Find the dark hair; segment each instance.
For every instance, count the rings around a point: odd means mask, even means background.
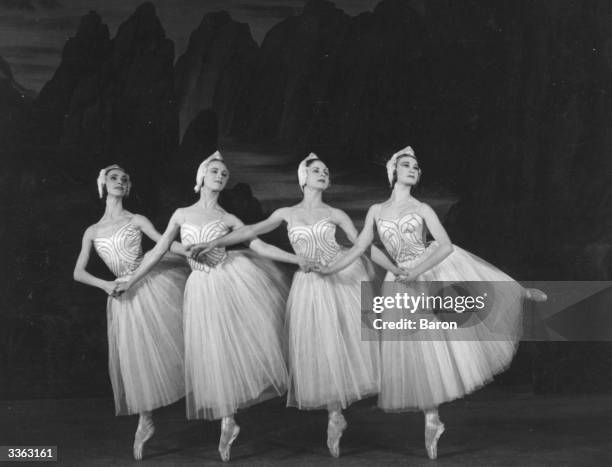
[[[311,164],[317,161],[324,163],[323,162],[323,161],[317,157],[318,158],[313,158],[306,161],[306,167],[310,167]]]

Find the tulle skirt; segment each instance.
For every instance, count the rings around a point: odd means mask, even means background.
[[[288,282],[285,275],[271,262],[243,252],[230,251],[226,259],[208,271],[193,271],[186,282],[184,302],[185,356],[185,372],[187,411],[187,418],[217,419],[234,414],[238,409],[247,407],[263,400],[281,395],[286,391],[287,374],[281,342],[282,325],[288,290]]]
[[[361,339],[361,281],[371,281],[371,275],[366,271],[365,260],[358,260],[338,273],[327,276],[299,271],[295,273],[288,301],[286,328],[288,339],[288,358],[290,373],[290,384],[287,404],[302,409],[319,409],[333,404],[345,408],[355,401],[377,393],[379,385],[379,360],[378,341]]]
[[[386,411],[424,410],[461,397],[488,383],[495,375],[505,370],[511,362],[517,348],[521,330],[524,289],[503,272],[481,259],[454,245],[454,251],[443,261],[418,277],[416,281],[486,281],[490,296],[495,298],[484,319],[470,319],[469,325],[461,325],[458,330],[428,329],[414,331],[410,336],[400,340],[391,338],[382,330],[381,337],[381,388],[378,405]],[[383,285],[383,294],[394,294],[400,289],[413,293],[426,291],[427,284],[420,282],[410,285],[386,283],[396,278],[389,272]],[[406,267],[413,267],[430,255],[439,245],[434,241],[417,260],[400,265]],[[426,315],[415,314],[416,319]]]
[[[172,403],[184,397],[184,345],[182,312],[183,292],[189,269],[186,262],[175,256],[165,258],[149,273],[119,298],[108,297],[107,312],[109,354],[109,372],[115,400],[115,410],[117,415],[134,414],[155,409]]]

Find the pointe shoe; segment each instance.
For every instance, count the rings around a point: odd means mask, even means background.
[[[542,290],[534,288],[529,288],[527,289],[526,290],[526,298],[533,301],[538,302],[543,302],[547,301],[548,298],[546,294]]]
[[[139,423],[135,436],[133,447],[133,455],[135,460],[142,460],[144,444],[153,436],[155,432],[155,428],[152,419],[148,419],[143,422]]]
[[[339,443],[343,433],[347,426],[347,423],[345,419],[342,414],[333,414],[329,416],[327,435],[328,433],[327,441],[327,445],[331,455],[337,459],[340,455]]]
[[[432,424],[426,423],[425,430],[425,445],[428,456],[431,459],[437,459],[437,444],[439,439],[445,430],[445,425],[441,422],[438,424]]]
[[[240,432],[240,427],[236,424],[234,420],[230,420],[232,421],[226,423],[225,421],[222,422],[222,426],[218,450],[219,450],[220,456],[223,462],[228,462],[230,459],[230,452],[232,443],[234,442]]]

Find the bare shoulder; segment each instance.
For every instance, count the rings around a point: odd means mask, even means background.
[[[172,224],[177,224],[179,225],[185,222],[186,218],[186,213],[189,208],[177,208],[173,213],[169,221],[169,226]]]
[[[331,216],[340,219],[348,219],[349,217],[346,213],[346,212],[338,208],[336,208],[329,206]]]
[[[83,240],[93,240],[97,234],[98,230],[98,222],[87,227],[84,232],[83,236]]]
[[[225,212],[221,218],[221,221],[227,225],[233,228],[244,225],[242,221],[235,215],[227,212]]]
[[[433,216],[437,217],[437,215],[433,209],[430,205],[424,202],[418,202],[417,209],[416,208],[417,213],[423,216],[423,217],[427,216],[429,217]]]
[[[140,227],[144,224],[150,223],[150,221],[146,216],[139,214],[132,214],[131,219],[131,223],[135,225]]]
[[[295,204],[295,205],[284,207],[277,209],[277,211],[283,211],[288,214],[291,214],[299,210],[304,209],[300,201],[300,203]]]
[[[222,217],[221,219],[225,222],[233,222],[241,220],[235,215],[231,213],[227,212],[223,212]]]
[[[297,209],[299,208],[298,204],[293,206],[277,208],[271,215],[270,218],[281,219],[287,221],[288,217]]]
[[[378,203],[371,205],[369,209],[368,210],[368,214],[370,214],[376,217],[378,217],[382,208],[383,203]]]
[[[372,205],[371,210],[372,208],[376,210],[375,212],[379,215],[386,209],[391,208],[392,204],[390,198],[382,202]]]

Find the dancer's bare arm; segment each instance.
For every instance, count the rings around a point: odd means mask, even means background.
[[[89,261],[91,251],[93,247],[93,241],[95,234],[95,226],[90,226],[85,232],[83,236],[81,249],[74,268],[73,276],[74,280],[79,282],[99,288],[103,290],[110,296],[114,296],[115,294],[116,283],[113,281],[107,281],[97,277],[87,272],[86,268]]]
[[[139,227],[145,235],[153,241],[157,243],[161,239],[162,235],[155,228],[148,218],[144,216],[140,215],[134,215],[132,219],[132,223]],[[188,256],[187,250],[181,243],[177,241],[173,241],[170,247],[170,251],[176,254],[183,256]]]
[[[172,216],[164,233],[156,244],[154,248],[147,253],[140,265],[133,274],[128,281],[122,282],[118,284],[116,289],[119,294],[127,290],[134,284],[148,273],[159,261],[170,248],[174,239],[177,235],[184,217],[180,208]]]
[[[280,208],[275,211],[266,219],[258,223],[250,225],[245,225],[224,236],[209,242],[199,243],[188,248],[189,253],[192,258],[197,258],[200,254],[204,254],[215,248],[233,245],[247,241],[252,241],[259,235],[267,233],[279,227],[285,221],[289,208]]]

